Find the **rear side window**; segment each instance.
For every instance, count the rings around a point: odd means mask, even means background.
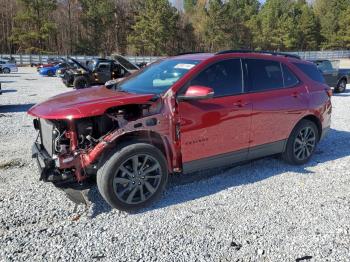
[[[292,87],[298,84],[299,82],[298,78],[296,77],[286,65],[282,64],[283,73],[284,83],[284,87]]]
[[[190,85],[198,85],[210,87],[214,90],[214,96],[216,97],[233,95],[242,93],[243,89],[243,81],[241,61],[240,59],[231,59],[218,62],[210,66],[203,71],[191,81]]]
[[[295,67],[296,66],[302,71],[310,78],[315,81],[321,83],[325,83],[325,80],[319,69],[315,66],[317,65],[310,64],[298,63],[294,63]]]
[[[283,74],[281,69],[281,65],[279,62],[267,60],[247,59],[246,62],[250,82],[249,89],[250,92],[257,92],[267,90],[279,89],[284,87],[283,78]]]

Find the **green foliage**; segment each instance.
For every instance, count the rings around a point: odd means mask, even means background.
[[[344,48],[349,49],[350,47],[350,15],[349,17],[350,11],[350,5],[349,7],[340,13],[339,22],[338,20],[339,30],[337,36],[335,40],[336,43],[339,48]]]
[[[82,11],[82,18],[81,16],[82,23],[85,28],[86,34],[82,35],[79,40],[76,44],[76,49],[78,53],[89,54],[105,54],[105,48],[104,43],[108,36],[108,31],[111,27],[113,23],[113,12],[114,8],[112,0],[80,0]]]
[[[185,12],[192,12],[197,2],[197,0],[184,0],[184,8]]]
[[[260,5],[258,0],[228,0],[229,12],[227,24],[229,25],[229,30],[230,34],[229,41],[229,47],[233,49],[253,49],[253,37],[252,28],[255,22],[255,19],[258,13]]]
[[[184,10],[177,11],[171,4],[169,0],[16,0],[16,16],[10,21],[3,22],[11,29],[6,31],[4,26],[0,28],[0,33],[9,32],[6,37],[2,38],[1,48],[14,45],[18,52],[55,52],[61,50],[83,54],[108,55],[115,51],[125,53],[144,55],[169,55],[189,51],[208,51],[213,52],[224,49],[247,49],[288,51],[293,50],[350,49],[350,0],[266,0],[263,5],[257,0],[184,0]],[[69,17],[69,21],[62,21],[62,16]]]
[[[163,55],[172,53],[171,42],[172,44],[176,35],[178,20],[179,22],[179,15],[176,9],[166,0],[145,0],[136,17],[136,22],[132,29],[133,29],[132,34],[128,36],[128,41],[136,53],[140,54]]]
[[[18,2],[22,7],[18,12],[14,19],[15,25],[12,32],[11,39],[15,44],[18,44],[19,48],[27,52],[43,52],[46,48],[46,44],[50,37],[54,37],[56,33],[56,27],[55,23],[50,21],[50,13],[55,10],[56,6],[56,0],[18,0]]]
[[[340,34],[344,34],[344,28],[341,28],[341,26],[344,26],[343,20],[343,15],[347,16],[349,15],[346,11],[350,5],[350,0],[315,0],[314,6],[316,13],[320,20],[321,29],[320,32],[323,39],[321,46],[326,49],[335,49],[345,47],[341,45],[342,39],[340,39]]]

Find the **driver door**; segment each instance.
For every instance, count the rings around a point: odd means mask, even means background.
[[[180,129],[181,146],[183,167],[183,172],[187,173],[202,169],[210,168],[241,161],[246,160],[249,146],[249,137],[251,122],[251,116],[252,106],[249,100],[249,95],[244,93],[243,86],[243,82],[242,63],[240,59],[231,59],[218,62],[206,68],[193,79],[187,86],[205,86],[214,89],[214,97],[203,100],[185,101],[179,102]]]

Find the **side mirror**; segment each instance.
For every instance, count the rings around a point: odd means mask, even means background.
[[[212,88],[203,86],[190,86],[187,90],[185,94],[177,96],[177,99],[180,101],[185,101],[202,100],[212,98],[214,95],[214,91]]]

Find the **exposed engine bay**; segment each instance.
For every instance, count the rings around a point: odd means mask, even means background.
[[[41,173],[41,179],[45,181],[54,183],[57,187],[65,187],[68,182],[70,188],[72,182],[81,182],[96,174],[98,167],[98,163],[107,146],[112,146],[116,139],[122,134],[137,130],[145,129],[149,130],[160,124],[160,113],[162,105],[159,101],[140,105],[134,104],[110,108],[105,114],[99,116],[70,120],[57,120],[35,119],[34,124],[35,128],[39,130],[40,137],[35,146],[39,147],[38,152],[44,148],[47,153],[46,159],[50,164],[45,163],[44,169]]]

